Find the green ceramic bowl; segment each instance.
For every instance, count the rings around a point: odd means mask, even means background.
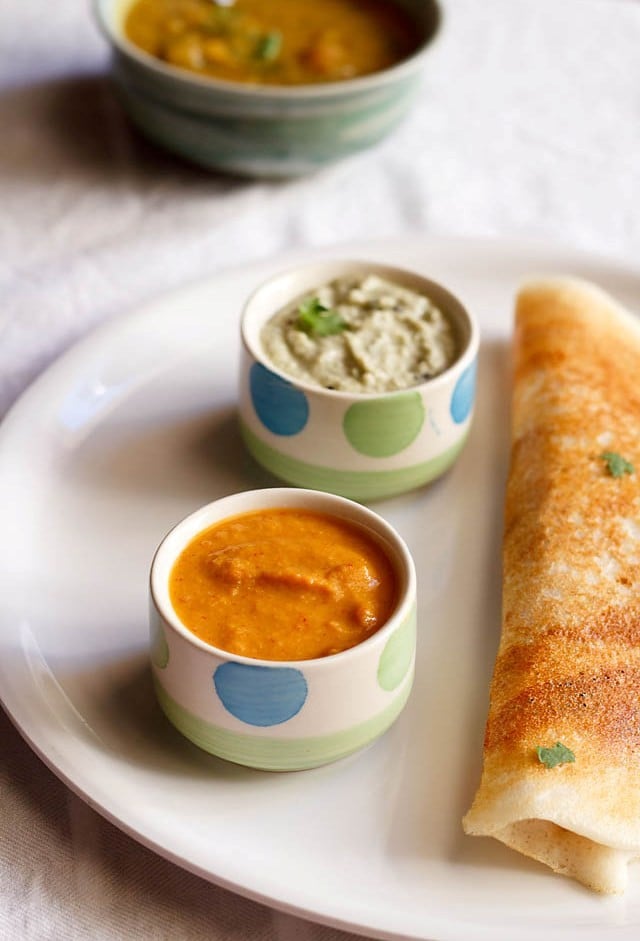
[[[112,73],[120,99],[132,121],[146,137],[165,148],[204,167],[250,176],[283,177],[303,174],[364,149],[383,139],[407,113],[419,86],[423,66],[438,28],[439,12],[434,0],[396,0],[411,11],[423,40],[415,54],[394,67],[364,77],[321,85],[264,87],[206,78],[164,64],[136,47],[123,36],[122,23],[131,0],[94,0],[98,21],[113,50]]]

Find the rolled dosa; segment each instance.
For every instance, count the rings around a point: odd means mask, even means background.
[[[515,320],[510,465],[504,502],[502,630],[491,687],[480,787],[462,825],[467,834],[491,836],[598,891],[613,894],[625,890],[629,860],[640,856],[640,326],[637,318],[592,284],[571,279],[558,279],[527,284],[517,297]],[[538,756],[538,748],[553,748],[560,742],[576,759],[549,766]]]

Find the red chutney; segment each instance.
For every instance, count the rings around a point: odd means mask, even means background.
[[[199,533],[178,557],[171,572],[169,586],[171,601],[180,621],[201,640],[229,652],[254,658],[278,661],[306,660],[329,655],[355,646],[376,632],[389,618],[397,602],[398,588],[395,570],[385,550],[365,528],[331,515],[304,510],[280,508],[249,512],[226,519]]]

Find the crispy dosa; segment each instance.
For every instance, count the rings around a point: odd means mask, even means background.
[[[491,836],[604,894],[624,891],[629,861],[640,856],[640,322],[597,287],[579,280],[557,279],[526,285],[516,298],[510,464],[504,504],[502,630],[492,682],[480,787],[462,825],[468,834]],[[549,767],[538,757],[537,747],[553,747],[558,741],[572,751],[576,760]]]

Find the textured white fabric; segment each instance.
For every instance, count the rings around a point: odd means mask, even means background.
[[[106,75],[107,52],[87,4],[78,0],[0,0],[0,416],[50,360],[93,326],[183,282],[288,249],[411,233],[531,236],[637,262],[640,253],[640,3],[629,0],[443,0],[444,24],[427,69],[424,91],[414,113],[388,142],[364,155],[295,182],[246,182],[206,173],[157,152],[132,133],[112,95]],[[351,936],[274,913],[191,876],[136,844],[81,803],[40,763],[3,716],[0,722],[0,939],[166,939],[338,941]]]

